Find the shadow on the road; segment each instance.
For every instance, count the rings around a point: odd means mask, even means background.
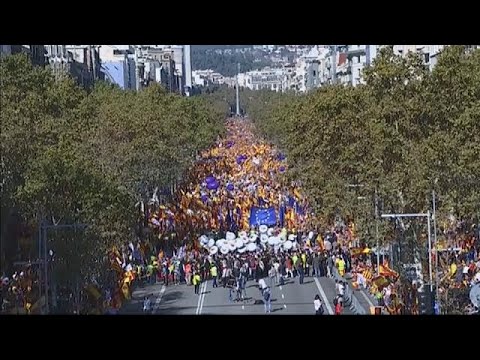
[[[196,306],[180,306],[168,308],[165,308],[161,305],[156,311],[155,315],[193,315],[195,312]],[[255,303],[247,304],[238,303],[220,304],[216,304],[204,305],[202,309],[204,309],[203,315],[209,310],[232,308],[232,309],[236,308],[238,309],[243,304],[245,308],[258,305],[263,305],[263,300],[256,300]],[[311,302],[306,302],[288,303],[287,301],[286,305],[312,305]],[[122,314],[140,314],[138,307],[136,311],[123,311]],[[221,312],[211,313],[209,315],[231,315],[227,309],[227,312],[222,314]],[[277,307],[279,308],[272,309],[272,313],[277,312],[285,309],[282,307]]]
[[[315,282],[312,280],[311,281],[307,281],[303,283],[305,284],[309,284]]]
[[[311,305],[313,308],[313,300],[312,302],[308,301],[310,302],[285,302],[286,305]]]
[[[210,291],[205,291],[200,294],[208,294],[212,292]]]
[[[183,292],[179,291],[172,291],[174,292],[166,293],[164,294],[161,300],[161,304],[168,303],[166,304],[177,301],[183,298]]]

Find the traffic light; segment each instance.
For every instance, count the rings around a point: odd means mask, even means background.
[[[419,311],[420,315],[432,315],[435,313],[434,310],[434,295],[433,291],[430,290],[430,285],[426,284],[424,284],[423,289],[423,291],[418,293],[419,297]]]

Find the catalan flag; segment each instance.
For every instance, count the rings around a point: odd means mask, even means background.
[[[371,269],[367,269],[363,271],[362,274],[366,280],[367,282],[371,282],[374,277],[374,275]]]
[[[379,274],[385,277],[387,277],[398,278],[399,274],[395,271],[389,268],[388,266],[380,265],[379,268]]]

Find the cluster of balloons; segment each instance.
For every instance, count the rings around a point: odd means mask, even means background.
[[[218,189],[219,185],[220,185],[218,180],[214,177],[212,176],[208,176],[206,179],[206,184],[207,189],[211,190],[215,190]]]

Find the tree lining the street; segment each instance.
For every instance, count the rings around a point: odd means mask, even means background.
[[[84,278],[99,272],[108,249],[115,245],[119,246],[135,237],[133,230],[137,227],[138,213],[135,204],[151,197],[155,188],[167,188],[180,179],[195,159],[198,152],[210,146],[224,131],[223,114],[202,98],[187,98],[169,93],[158,85],[153,85],[140,92],[126,91],[106,83],[98,83],[90,93],[76,86],[68,75],[56,82],[49,70],[33,66],[25,55],[3,57],[0,64],[1,92],[1,183],[2,229],[5,229],[13,213],[18,213],[33,229],[41,216],[51,223],[73,224],[84,223],[90,225],[84,234],[88,241],[82,241],[76,253],[83,254],[80,267]],[[7,267],[17,257],[15,241],[3,231],[1,237],[4,242],[2,268]],[[33,236],[29,253],[23,255],[35,259],[37,252]]]
[[[395,56],[390,48],[382,49],[371,67],[364,69],[366,84],[355,87],[326,86],[305,95],[295,96],[264,91],[247,98],[246,110],[253,120],[259,133],[286,152],[289,166],[288,173],[292,179],[301,180],[308,196],[324,226],[331,225],[337,214],[347,219],[353,217],[362,234],[372,238],[374,220],[373,191],[377,187],[383,212],[423,212],[431,208],[431,192],[435,188],[439,200],[437,204],[438,218],[443,220],[452,215],[459,219],[474,220],[480,217],[480,96],[480,51],[465,52],[463,46],[450,46],[445,48],[432,72],[428,71],[419,54],[410,54],[405,57]],[[363,184],[363,187],[348,187],[353,184]]]

